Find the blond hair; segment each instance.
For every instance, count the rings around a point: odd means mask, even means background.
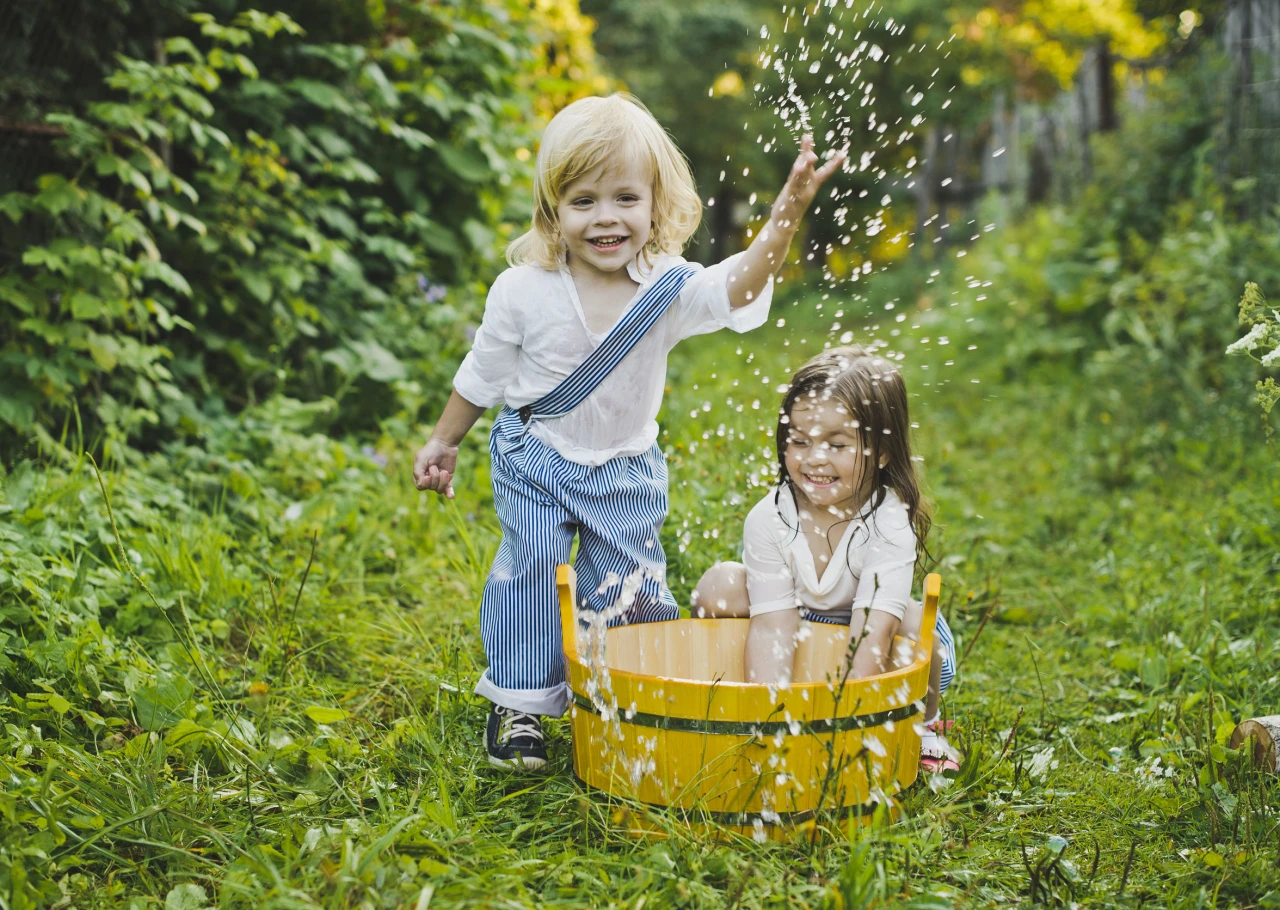
[[[652,227],[645,249],[646,256],[662,253],[679,254],[700,224],[702,207],[688,162],[670,137],[638,99],[624,92],[604,97],[586,97],[567,106],[552,119],[543,134],[536,163],[532,228],[509,245],[505,254],[510,265],[532,265],[555,270],[563,263],[564,246],[560,234],[558,207],[565,187],[603,164],[624,161],[647,167],[653,179]]]

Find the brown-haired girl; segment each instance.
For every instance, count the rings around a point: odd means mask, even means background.
[[[780,409],[776,438],[780,483],[749,512],[744,527],[744,562],[717,564],[701,578],[692,598],[699,615],[751,617],[744,663],[748,681],[785,685],[789,680],[801,620],[849,624],[852,643],[851,677],[862,678],[890,670],[894,635],[918,640],[923,610],[911,594],[914,569],[930,525],[929,506],[922,496],[910,450],[908,404],[905,382],[895,364],[855,346],[829,349],[796,371]],[[922,764],[933,771],[957,768],[957,755],[947,743],[938,722],[938,701],[955,674],[955,644],[947,623],[939,613],[922,738]]]

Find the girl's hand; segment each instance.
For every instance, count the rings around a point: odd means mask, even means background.
[[[420,490],[430,490],[449,499],[455,498],[452,483],[457,461],[458,446],[446,444],[433,437],[415,454],[413,476],[416,488]]]
[[[801,149],[785,184],[772,207],[771,218],[779,228],[794,231],[797,223],[811,204],[821,186],[831,177],[846,159],[846,150],[839,150],[823,166],[814,168],[820,158],[813,152],[813,137],[807,134],[803,136]]]

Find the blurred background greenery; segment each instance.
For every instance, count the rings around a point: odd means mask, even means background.
[[[626,86],[652,108],[690,158],[709,208],[691,255],[706,260],[743,248],[789,164],[797,130],[779,122],[788,91],[810,101],[806,116],[822,141],[876,152],[874,165],[840,174],[841,205],[818,206],[792,271],[835,285],[902,259],[919,271],[967,245],[983,199],[998,207],[1000,224],[1059,222],[1027,233],[1012,288],[1038,321],[1076,320],[1112,341],[1162,346],[1196,360],[1224,339],[1202,325],[1242,285],[1245,260],[1270,268],[1264,250],[1277,191],[1275,86],[1264,78],[1277,64],[1265,3],[1219,3],[1180,11],[1161,2],[901,3],[889,8],[818,4],[810,17],[764,2],[560,2],[287,3],[268,15],[231,0],[11,5],[0,40],[9,65],[0,80],[0,370],[4,460],[75,437],[110,457],[219,436],[245,411],[273,401],[293,422],[337,435],[413,428],[438,408],[505,243],[527,218],[529,173],[541,123],[572,98]],[[1149,260],[1162,254],[1176,271],[1187,235],[1224,234],[1210,271],[1175,276]],[[870,122],[840,111],[846,76],[864,91]],[[848,229],[877,218],[874,232]]]

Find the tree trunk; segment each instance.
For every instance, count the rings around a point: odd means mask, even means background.
[[[1115,100],[1114,61],[1108,43],[1104,40],[1098,45],[1096,58],[1098,95],[1097,108],[1097,120],[1099,133],[1113,131],[1119,126]]]
[[[1054,127],[1048,114],[1042,113],[1032,140],[1028,163],[1027,191],[1026,196],[1028,204],[1035,205],[1045,202],[1052,196],[1054,172],[1052,133]]]
[[[924,143],[920,153],[921,158],[916,183],[918,188],[914,251],[917,257],[929,258],[933,255],[927,243],[927,222],[934,209],[934,190],[936,183],[934,159],[937,154],[938,136],[935,128],[930,127],[926,133]]]

